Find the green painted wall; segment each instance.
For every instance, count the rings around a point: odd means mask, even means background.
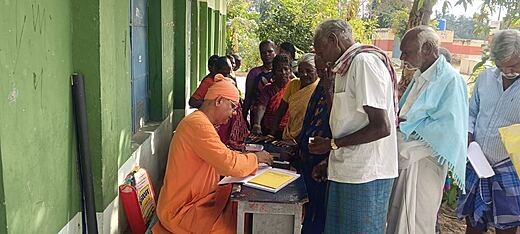
[[[156,0],[148,2],[149,6],[148,22],[149,28],[148,32],[149,48],[150,89],[151,87],[150,115],[151,119],[157,121],[163,120],[173,110],[173,82],[174,60],[173,56],[174,50],[174,27],[173,0]]]
[[[129,1],[71,0],[20,0],[0,2],[2,19],[0,25],[0,52],[0,93],[7,94],[0,99],[0,186],[0,233],[55,233],[67,224],[80,210],[78,179],[76,169],[75,138],[70,87],[70,76],[74,71],[83,74],[85,78],[90,146],[92,159],[97,212],[102,212],[117,195],[117,170],[130,156],[131,125],[129,19]],[[207,2],[165,0],[149,1],[149,30],[151,114],[153,120],[163,120],[174,109],[184,109],[190,90],[206,72],[207,57],[223,47],[223,39],[217,39],[215,32],[225,29],[224,20],[217,20],[214,10],[209,9]]]
[[[0,14],[3,18],[0,22],[0,75],[0,93],[2,93],[0,104],[2,124],[0,126],[2,179],[3,183],[0,200],[5,198],[5,220],[7,225],[0,223],[0,232],[7,230],[10,233],[57,233],[79,210],[79,195],[77,183],[72,124],[72,116],[70,88],[70,76],[73,71],[71,40],[71,8],[70,1],[57,0],[37,1],[1,1],[0,6]]]
[[[6,216],[5,199],[3,181],[2,157],[1,146],[1,138],[0,140],[0,233],[7,233],[7,225]],[[1,115],[0,118],[0,123],[1,121],[2,117]]]

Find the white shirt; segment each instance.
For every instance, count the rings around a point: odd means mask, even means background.
[[[405,169],[414,163],[424,158],[433,156],[433,151],[424,143],[419,140],[413,138],[413,136],[408,139],[408,141],[404,140],[404,136],[399,133],[398,136],[399,162],[399,169]],[[414,73],[413,80],[414,82],[407,97],[406,101],[401,109],[399,113],[399,117],[406,120],[406,115],[417,98],[427,87],[434,74],[435,68],[439,60],[438,58],[426,71],[422,73],[419,69]]]
[[[342,183],[365,183],[380,179],[396,178],[398,174],[397,161],[397,144],[393,92],[393,84],[389,73],[385,65],[376,55],[369,53],[362,53],[355,56],[350,67],[343,77],[336,73],[334,97],[330,119],[332,134],[335,139],[349,135],[368,125],[369,121],[363,105],[386,110],[391,127],[391,135],[370,143],[339,148],[330,152],[328,171],[329,180]],[[355,43],[343,55],[340,59],[353,49],[360,45]]]

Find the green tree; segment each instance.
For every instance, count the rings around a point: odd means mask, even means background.
[[[354,36],[357,41],[370,44],[374,35],[373,31],[377,26],[377,19],[360,18],[358,14],[360,7],[360,0],[352,0],[348,1],[342,0],[260,0],[256,1],[250,0],[230,0],[228,3],[227,41],[228,45],[228,52],[240,53],[244,59],[244,64],[243,68],[247,69],[260,63],[258,52],[258,42],[265,39],[270,39],[278,44],[285,41],[292,42],[300,51],[309,52],[313,42],[313,35],[316,28],[319,23],[327,19],[334,18],[340,18],[349,21],[352,26]]]
[[[411,2],[407,1],[399,0],[373,0],[371,4],[370,13],[370,18],[377,18],[378,25],[382,28],[394,28],[396,21],[395,16],[400,16],[399,20],[405,22],[399,22],[406,27],[406,20],[408,17],[408,10],[411,6]],[[402,18],[403,12],[406,16],[406,19],[403,20]]]
[[[454,31],[454,38],[461,39],[477,39],[484,40],[485,38],[484,36],[480,35],[475,35],[473,32],[475,28],[476,23],[475,22],[472,18],[463,16],[462,15],[457,17],[457,16],[451,14],[447,14],[442,17],[446,20],[447,30]]]
[[[313,32],[318,23],[327,18],[336,18],[340,15],[337,10],[338,0],[262,0],[258,2],[257,9],[260,16],[259,21],[258,35],[262,39],[270,39],[278,44],[285,41],[291,42],[298,48],[304,51],[309,51],[312,44]]]

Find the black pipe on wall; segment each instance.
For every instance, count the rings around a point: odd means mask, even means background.
[[[79,159],[80,166],[82,190],[84,196],[87,227],[87,233],[98,234],[97,225],[95,199],[93,180],[91,159],[88,135],[88,129],[86,105],[85,97],[84,80],[82,75],[76,73],[72,75],[72,89],[73,105],[77,137],[78,144],[77,144],[80,160]]]

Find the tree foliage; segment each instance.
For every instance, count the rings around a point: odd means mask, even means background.
[[[298,49],[305,52],[309,52],[313,42],[313,35],[315,30],[319,23],[327,19],[336,18],[340,18],[349,21],[353,29],[353,34],[357,41],[370,44],[374,35],[373,31],[377,26],[377,19],[361,19],[358,13],[361,4],[359,0],[261,0],[230,0],[228,3],[228,13],[227,32],[228,52],[239,53],[244,59],[244,64],[243,68],[247,69],[260,63],[258,52],[258,42],[265,39],[270,39],[278,44],[285,41],[293,43]]]
[[[408,10],[411,6],[410,1],[396,0],[373,0],[371,4],[370,13],[370,18],[377,18],[378,25],[382,28],[393,28],[396,22],[395,16],[402,15],[403,13],[406,15],[406,19],[400,23],[406,25],[406,21],[408,16]]]
[[[505,9],[505,16],[502,21],[501,29],[505,29],[510,28],[516,26],[520,26],[520,1],[500,0],[485,0],[479,9],[479,12],[475,13],[474,18],[475,22],[480,22],[475,28],[474,33],[476,34],[489,35],[491,29],[489,24],[490,20],[491,22],[490,15],[496,13],[496,8]]]
[[[270,39],[278,44],[285,41],[291,42],[298,48],[304,51],[309,51],[312,41],[314,30],[318,23],[328,18],[337,18],[339,15],[337,9],[338,0],[262,0],[258,2],[259,22],[258,34],[261,39]]]
[[[391,26],[392,30],[397,37],[402,38],[407,29],[407,20],[409,16],[408,9],[409,8],[405,8],[392,12],[391,17]]]
[[[373,36],[373,31],[377,26],[377,20],[361,19],[358,15],[360,4],[360,0],[351,0],[345,3],[343,0],[261,0],[258,5],[259,19],[259,25],[258,34],[261,39],[268,38],[277,43],[288,41],[292,43],[298,48],[304,51],[308,51],[312,45],[314,31],[318,24],[326,19],[339,18],[347,20],[353,28],[354,37],[359,39],[358,41],[369,43]]]
[[[259,42],[257,33],[258,25],[256,20],[258,17],[258,13],[251,10],[252,6],[252,2],[248,0],[230,0],[228,3],[227,15],[228,19],[226,31],[227,39],[227,53],[237,53],[241,55],[242,61],[241,70],[246,70],[255,66],[259,63],[260,60],[258,50],[258,46]]]
[[[258,37],[256,33],[258,26],[255,20],[236,17],[228,20],[227,31],[227,44],[228,48],[227,49],[228,53],[236,53],[240,54],[242,58],[242,62],[241,69],[246,70],[255,66],[257,66],[260,60],[258,46],[259,42]]]

